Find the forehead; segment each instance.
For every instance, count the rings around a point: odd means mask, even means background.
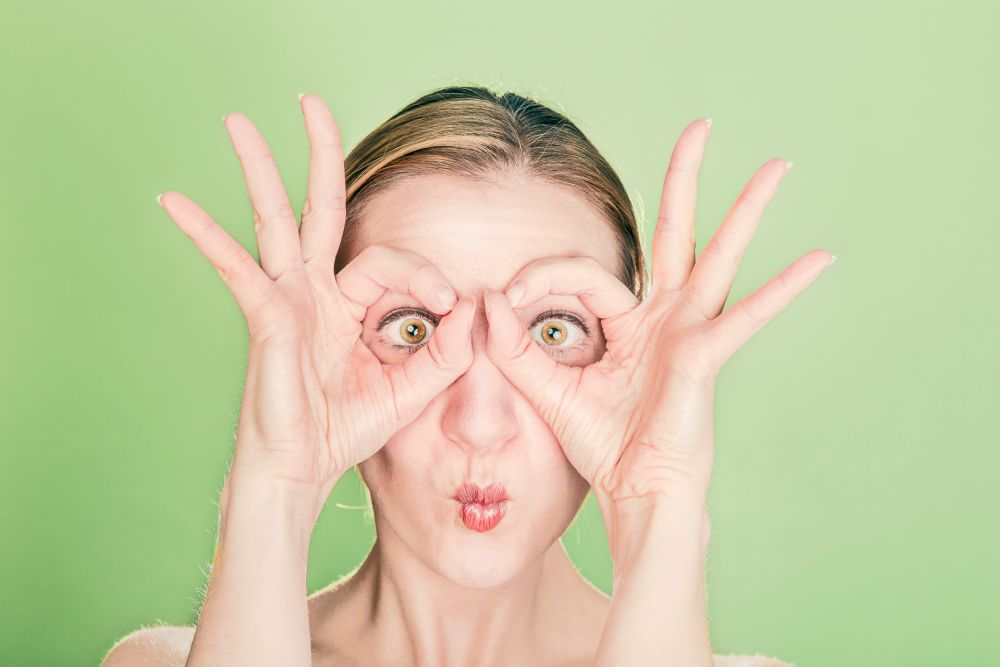
[[[375,196],[367,205],[351,250],[354,255],[367,245],[379,243],[414,251],[434,262],[461,295],[473,295],[488,289],[502,289],[523,265],[539,258],[553,256],[591,256],[609,272],[618,275],[617,247],[619,243],[610,223],[598,215],[582,197],[567,187],[529,176],[500,176],[489,181],[478,181],[446,173],[407,177]]]

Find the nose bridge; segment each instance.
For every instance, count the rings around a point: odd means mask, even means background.
[[[442,429],[445,435],[457,445],[471,452],[483,452],[499,449],[517,433],[517,425],[514,408],[516,389],[487,354],[486,347],[488,325],[481,296],[477,302],[475,318],[472,329],[473,363],[445,392],[446,402],[442,415]]]

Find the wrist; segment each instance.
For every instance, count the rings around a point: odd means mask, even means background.
[[[711,526],[707,508],[707,493],[699,489],[681,488],[625,499],[613,499],[606,493],[595,493],[605,524],[610,550],[616,571],[627,568],[650,541],[665,539],[678,546],[689,545],[703,555],[707,550],[711,533]]]
[[[227,531],[254,532],[261,530],[269,534],[286,537],[307,550],[313,529],[321,511],[326,497],[319,488],[293,481],[276,478],[265,471],[238,467],[235,463],[224,483],[220,498],[220,540]]]

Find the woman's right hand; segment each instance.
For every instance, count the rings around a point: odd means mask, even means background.
[[[455,302],[454,291],[436,266],[416,253],[381,245],[368,246],[335,276],[334,263],[342,237],[346,211],[344,164],[338,127],[322,99],[315,94],[300,97],[310,144],[308,188],[300,229],[267,144],[247,116],[235,112],[223,118],[243,170],[253,208],[260,264],[198,205],[177,191],[159,196],[160,204],[217,270],[243,311],[249,330],[249,357],[231,476],[246,474],[290,489],[311,504],[316,517],[340,475],[379,450],[393,434],[415,418],[433,397],[464,373],[472,361],[470,333],[475,303],[470,297]],[[384,365],[360,339],[365,312],[387,290],[410,294],[442,317],[429,342],[401,364]]]

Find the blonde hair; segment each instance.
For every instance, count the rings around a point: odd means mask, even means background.
[[[435,90],[414,100],[363,138],[345,158],[347,217],[335,271],[339,272],[367,203],[381,191],[406,176],[443,172],[480,180],[515,170],[572,188],[610,224],[618,238],[618,278],[640,299],[644,298],[648,282],[639,227],[628,194],[613,168],[572,121],[545,105],[510,91],[499,96],[485,87],[451,86]]]

